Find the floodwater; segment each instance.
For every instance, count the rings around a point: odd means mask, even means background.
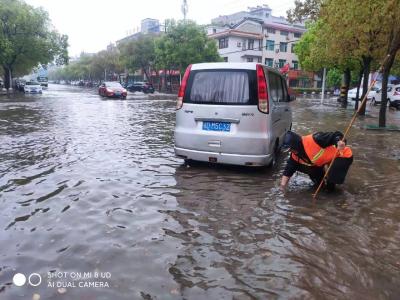
[[[284,195],[278,187],[285,160],[283,156],[273,169],[258,170],[197,165],[188,167],[173,154],[174,101],[137,99],[119,100],[101,100],[94,91],[71,87],[51,85],[43,95],[18,95],[12,99],[0,95],[0,299],[121,299],[399,299],[400,291],[400,132],[363,130],[364,124],[377,124],[377,108],[371,108],[367,116],[357,121],[348,140],[355,153],[355,161],[345,184],[334,194],[321,193],[315,205],[311,201],[312,187],[308,178],[299,174],[293,178],[288,191]],[[293,103],[294,117],[293,130],[303,134],[319,130],[344,130],[351,117],[352,111],[338,108],[333,100],[321,107],[318,100],[299,99]],[[32,282],[19,287],[12,283],[15,273],[23,273]],[[399,124],[400,112],[389,111],[388,121]]]

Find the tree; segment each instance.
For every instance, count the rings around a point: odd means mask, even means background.
[[[387,95],[387,88],[390,71],[395,63],[396,57],[400,48],[400,17],[398,12],[400,11],[400,2],[395,0],[387,0],[383,9],[386,13],[386,17],[383,22],[385,22],[383,26],[386,30],[387,41],[386,54],[387,58],[383,66],[382,73],[382,98],[379,116],[379,127],[386,127],[386,117]]]
[[[382,103],[379,118],[379,126],[385,126],[385,117],[387,97],[387,88],[388,78],[400,47],[400,14],[400,0],[365,0],[361,6],[359,0],[306,0],[295,2],[295,8],[288,12],[288,17],[294,20],[312,19],[323,24],[322,28],[326,28],[325,34],[319,29],[311,41],[312,45],[308,45],[309,49],[317,48],[325,45],[327,55],[342,61],[344,57],[350,64],[346,71],[349,76],[351,70],[363,70],[357,77],[364,78],[362,99],[367,92],[369,75],[371,70],[375,70],[384,57],[388,57],[383,65],[382,78]],[[312,50],[308,50],[306,58],[310,59],[312,64],[319,63],[321,58],[312,56]],[[360,110],[360,114],[365,114],[365,105]],[[306,61],[306,66],[311,63]]]
[[[94,74],[105,73],[115,73],[119,74],[123,72],[123,65],[122,63],[119,48],[112,46],[105,50],[101,51],[96,54],[93,58],[91,65]],[[107,78],[104,79],[107,80]]]
[[[291,9],[287,11],[287,17],[289,21],[293,23],[296,22],[302,22],[308,20],[315,21],[318,19],[322,2],[324,1],[322,0],[306,0],[302,1],[298,0],[295,0],[295,8]]]
[[[182,74],[189,64],[204,62],[211,62],[222,61],[222,58],[218,54],[216,42],[213,40],[208,38],[203,28],[192,21],[179,21],[178,23],[170,22],[169,27],[166,34],[159,39],[156,43],[156,61],[160,69],[178,69]]]
[[[68,37],[60,34],[52,29],[48,15],[43,9],[33,7],[20,0],[2,0],[0,3],[0,63],[3,69],[5,80],[5,87],[10,88],[14,70],[16,73],[26,73],[39,64],[45,65],[54,60],[61,64],[68,63],[68,55],[67,51],[68,43]]]
[[[353,57],[352,53],[348,48],[340,46],[332,36],[330,25],[321,19],[314,22],[306,22],[307,31],[296,45],[294,49],[295,53],[298,55],[301,67],[305,70],[314,71],[318,71],[326,67],[341,70],[344,75],[343,86],[346,92],[342,98],[342,102],[345,106],[347,103],[347,92],[349,88],[351,80],[351,69],[357,69],[358,62]]]
[[[121,58],[123,63],[126,67],[132,71],[141,70],[145,74],[147,79],[151,79],[150,73],[153,68],[154,70],[155,60],[155,37],[151,35],[142,35],[136,40],[129,41],[124,43],[119,46],[121,53]]]

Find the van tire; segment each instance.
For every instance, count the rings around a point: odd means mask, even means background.
[[[193,164],[193,160],[189,159],[184,159],[184,165],[187,166],[192,166]]]
[[[278,138],[275,142],[272,154],[272,158],[270,162],[267,166],[267,167],[271,168],[275,166],[276,164],[277,159],[279,155],[280,150],[279,145],[279,141]]]

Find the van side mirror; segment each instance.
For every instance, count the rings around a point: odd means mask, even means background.
[[[295,100],[296,100],[296,96],[294,95],[288,95],[288,100],[286,101],[291,102]]]

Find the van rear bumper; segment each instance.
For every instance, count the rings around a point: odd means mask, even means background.
[[[272,156],[271,154],[265,155],[249,155],[237,154],[214,152],[200,151],[182,148],[174,147],[175,153],[176,156],[184,159],[191,160],[224,164],[236,165],[249,166],[263,166],[267,165],[271,162]]]

